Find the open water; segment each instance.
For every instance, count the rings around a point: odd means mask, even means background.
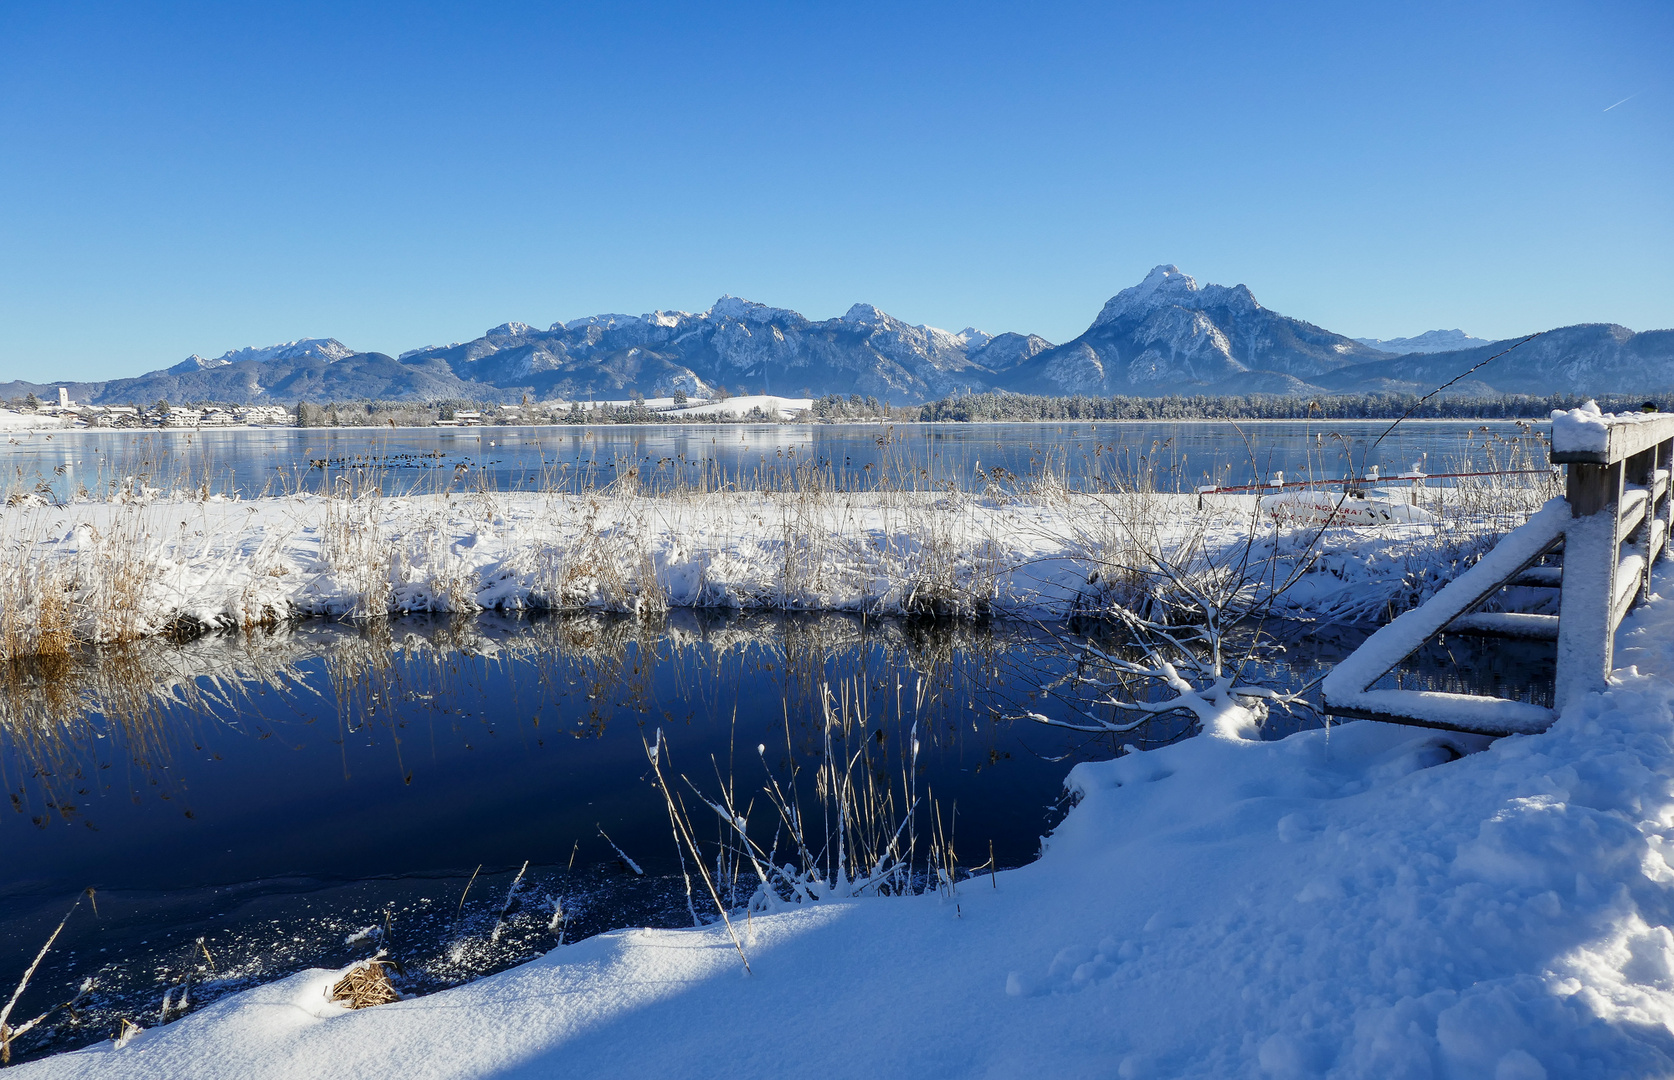
[[[1162,490],[1190,490],[1200,485],[1266,483],[1283,471],[1289,479],[1335,478],[1377,467],[1386,475],[1418,468],[1431,474],[1544,464],[1544,428],[1510,422],[1406,421],[1392,430],[1390,421],[1315,422],[1301,421],[1185,421],[1035,424],[653,425],[451,428],[92,431],[14,433],[0,443],[0,473],[13,489],[43,486],[62,499],[140,480],[167,488],[178,482],[244,496],[322,488],[349,471],[372,476],[386,492],[439,490],[464,482],[506,490],[557,485],[602,485],[635,468],[640,482],[657,488],[700,480],[776,485],[802,468],[820,469],[844,487],[870,487],[882,482],[971,488],[996,467],[1026,478],[1050,469],[1078,488],[1144,478]]]
[[[0,811],[0,971],[21,972],[74,897],[91,885],[98,901],[77,911],[19,1007],[39,1011],[95,980],[78,1011],[17,1048],[25,1057],[108,1037],[122,1019],[156,1024],[164,995],[189,987],[194,1004],[309,966],[337,966],[385,947],[406,966],[408,988],[427,992],[499,970],[578,937],[624,925],[684,925],[715,910],[701,889],[689,907],[663,798],[653,785],[645,744],[662,736],[661,766],[682,786],[707,839],[717,826],[696,798],[733,790],[765,843],[776,832],[763,790],[773,780],[796,789],[811,813],[827,703],[844,719],[849,749],[867,745],[875,783],[918,798],[921,837],[939,814],[965,873],[1029,862],[1065,808],[1062,780],[1074,762],[1181,738],[1190,726],[1175,718],[1114,738],[1052,728],[1021,718],[1026,711],[1074,721],[1095,695],[1077,661],[1082,641],[1117,647],[1112,627],[997,622],[981,625],[868,620],[847,616],[716,615],[683,611],[660,620],[605,617],[403,619],[358,626],[316,621],[258,636],[231,634],[86,652],[63,662],[15,666],[0,693],[0,779],[10,811]],[[1534,649],[1450,639],[1410,662],[1397,677],[1409,685],[1478,689],[1536,700],[1549,692],[1550,664]],[[1246,675],[1290,688],[1310,682],[1365,635],[1353,629],[1295,638]],[[1270,719],[1269,738],[1323,722],[1307,711]]]

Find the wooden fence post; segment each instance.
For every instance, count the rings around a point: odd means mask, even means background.
[[[1578,696],[1605,689],[1613,660],[1613,617],[1618,559],[1617,516],[1623,481],[1623,468],[1620,462],[1611,465],[1569,464],[1566,494],[1574,520],[1567,530],[1564,546],[1554,704],[1560,712]]]

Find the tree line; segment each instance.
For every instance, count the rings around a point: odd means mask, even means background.
[[[1553,410],[1578,408],[1589,396],[1576,394],[1504,395],[1489,397],[1438,397],[1422,402],[1419,395],[1383,393],[1333,395],[1328,397],[1171,395],[1162,397],[1086,396],[1051,397],[995,392],[945,398],[917,407],[915,419],[926,422],[1085,421],[1217,419],[1318,419],[1331,420],[1394,419],[1409,415],[1413,419],[1546,419]],[[1648,406],[1664,412],[1674,403],[1672,396],[1598,395],[1598,405],[1607,412],[1637,411]]]

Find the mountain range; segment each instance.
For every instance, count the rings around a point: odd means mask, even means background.
[[[1108,301],[1084,334],[1057,346],[1036,335],[910,325],[867,304],[856,304],[840,317],[816,321],[790,310],[725,295],[705,312],[659,311],[642,315],[602,314],[541,328],[507,322],[473,340],[390,355],[355,351],[333,338],[310,338],[206,358],[195,354],[167,369],[109,382],[0,382],[0,396],[52,396],[64,385],[75,399],[100,404],[204,401],[289,404],[297,401],[408,400],[622,399],[636,391],[655,397],[682,390],[695,397],[720,387],[792,396],[859,393],[902,405],[970,391],[1003,390],[1052,395],[1280,394],[1313,396],[1373,392],[1426,392],[1518,340],[1491,342],[1448,329],[1392,340],[1350,338],[1264,308],[1246,286],[1201,285],[1173,265],[1162,265]],[[1453,394],[1645,393],[1674,387],[1674,329],[1637,333],[1615,324],[1585,324],[1549,330],[1450,390]]]
[[[1437,329],[1415,336],[1390,339],[1356,338],[1357,342],[1385,352],[1400,354],[1445,352],[1461,350],[1492,343],[1488,340],[1474,337],[1458,329],[1448,330]]]

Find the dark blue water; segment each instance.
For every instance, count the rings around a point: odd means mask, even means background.
[[[1170,718],[1119,737],[1086,735],[1016,719],[1027,710],[1069,720],[1093,705],[1091,689],[1072,680],[1082,640],[1116,648],[1111,626],[924,623],[839,616],[719,615],[680,611],[665,620],[606,617],[407,619],[358,626],[314,621],[267,633],[160,642],[11,667],[0,689],[0,777],[11,812],[0,811],[0,971],[22,971],[80,889],[97,887],[97,906],[78,909],[19,1008],[41,1010],[94,978],[90,998],[16,1050],[25,1057],[108,1037],[124,1017],[154,1025],[163,995],[190,983],[196,1004],[307,966],[338,966],[384,946],[406,965],[408,989],[423,993],[499,970],[581,936],[620,926],[691,923],[666,809],[651,780],[644,742],[664,733],[663,767],[714,797],[725,784],[758,807],[769,775],[808,791],[822,752],[826,693],[870,752],[876,782],[901,788],[909,765],[924,822],[933,805],[944,818],[963,868],[1027,863],[1064,809],[1062,780],[1075,761],[1112,756],[1119,742],[1154,746],[1190,734],[1187,722]],[[1410,686],[1469,670],[1496,694],[1537,698],[1551,666],[1502,643],[1488,649],[1452,638],[1407,665]],[[1304,686],[1360,641],[1365,629],[1341,629],[1291,641],[1246,674],[1277,686]],[[1269,738],[1322,722],[1305,713],[1270,719]]]
[[[651,784],[644,741],[664,733],[663,764],[715,796],[724,782],[758,804],[768,774],[808,791],[823,748],[824,693],[847,697],[851,736],[870,747],[879,783],[903,786],[906,765],[928,812],[933,797],[965,866],[1028,862],[1060,812],[1062,776],[1075,759],[1112,753],[1110,741],[1009,719],[1025,707],[1064,710],[1042,687],[1074,664],[1062,630],[875,622],[846,617],[714,617],[682,611],[664,621],[605,618],[398,620],[361,627],[316,621],[271,633],[91,652],[58,663],[16,665],[0,694],[0,776],[11,811],[0,813],[0,970],[21,972],[74,896],[94,885],[99,907],[78,910],[21,1006],[43,1009],[92,976],[97,988],[77,1013],[17,1049],[26,1056],[109,1036],[123,1018],[155,1024],[163,996],[190,974],[197,1003],[305,966],[342,964],[385,944],[408,968],[410,990],[436,990],[511,965],[570,939],[623,925],[691,923],[665,804]],[[512,881],[527,861],[516,907],[504,911]]]
[[[320,489],[346,476],[373,481],[389,492],[484,484],[502,490],[563,486],[602,486],[635,468],[639,482],[654,487],[704,483],[775,485],[798,482],[798,470],[814,469],[842,487],[975,485],[996,467],[1025,478],[1052,471],[1079,488],[1143,480],[1165,490],[1268,481],[1281,470],[1291,479],[1339,477],[1375,466],[1387,474],[1413,468],[1439,473],[1546,464],[1540,431],[1509,422],[1407,421],[1383,438],[1390,422],[1202,421],[1046,424],[630,426],[485,428],[330,429],[19,433],[0,444],[0,472],[14,488],[43,486],[62,499],[140,482],[166,488],[182,485],[244,495]]]

